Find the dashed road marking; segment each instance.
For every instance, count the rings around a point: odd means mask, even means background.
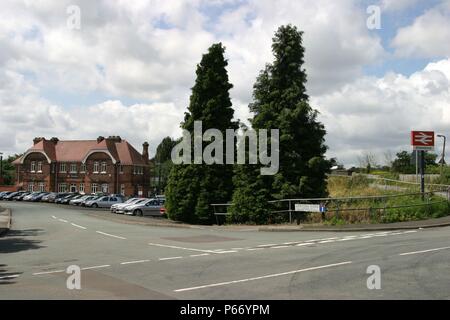
[[[109,267],[112,265],[107,264],[109,265],[101,265],[89,267],[81,268],[81,270],[85,270],[96,269]]]
[[[346,261],[344,262],[319,266],[296,270],[280,273],[266,275],[262,276],[243,279],[224,282],[210,284],[193,287],[187,288],[177,289],[173,292],[180,292],[196,290],[206,288],[215,287],[233,284],[246,282],[264,279],[277,277],[282,276],[298,273],[322,269],[335,267],[350,264],[353,262],[351,261]]]
[[[181,256],[177,256],[175,257],[160,258],[157,260],[161,261],[172,260],[176,259],[180,259],[184,258]]]
[[[148,262],[151,260],[134,260],[136,261],[132,261],[122,262],[119,264],[123,265],[133,264],[142,263]]]
[[[239,251],[236,250],[228,250],[224,251],[216,251],[215,253],[221,254],[228,253],[235,253]]]
[[[148,245],[162,247],[177,249],[186,250],[202,252],[210,253],[214,253],[214,251],[212,250],[206,250],[191,248],[182,247],[176,246],[168,245],[153,243],[148,243]]]
[[[69,221],[62,219],[57,219],[62,222],[66,223]]]
[[[208,256],[211,254],[207,253],[202,253],[204,254],[197,254],[188,256],[191,257],[197,257],[204,256]]]
[[[425,250],[410,252],[403,253],[399,254],[400,256],[411,255],[423,253],[432,252],[437,251],[446,250],[450,249],[450,247],[440,247],[442,248],[437,248]]]
[[[270,248],[275,249],[287,248],[291,246],[286,245],[282,245],[280,246],[275,246]]]
[[[86,230],[87,228],[80,225],[74,224],[76,223],[72,223],[70,224],[78,228]]]
[[[46,274],[59,273],[65,272],[65,270],[56,270],[52,271],[48,271],[42,272],[33,273],[32,275],[42,275]]]
[[[20,276],[20,274],[14,274],[16,275],[12,275],[4,276],[0,277],[0,279],[11,279],[16,278]]]
[[[110,234],[100,231],[96,231],[96,233],[97,233],[107,236],[120,239],[125,240],[127,239],[124,237],[119,236]]]

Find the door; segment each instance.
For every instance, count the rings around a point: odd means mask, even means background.
[[[143,209],[143,214],[146,215],[160,215],[159,211],[160,209],[160,205],[158,200],[152,200],[148,202]]]

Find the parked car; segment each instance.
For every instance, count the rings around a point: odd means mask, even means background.
[[[30,194],[30,192],[23,192],[21,193],[20,193],[17,195],[13,197],[13,200],[17,201],[21,201],[25,199],[24,198]]]
[[[11,193],[13,192],[10,191],[2,191],[4,192],[0,192],[0,200],[4,199],[2,198],[10,194]]]
[[[12,192],[7,195],[3,197],[3,200],[12,201],[13,197],[14,197],[20,193],[18,192]]]
[[[166,207],[162,207],[161,206],[160,211],[161,216],[167,217],[165,216],[167,216],[167,212],[165,208]]]
[[[55,192],[51,192],[47,194],[42,197],[41,202],[49,202],[49,199],[52,197],[56,196],[58,194]]]
[[[93,196],[87,195],[81,195],[80,197],[76,197],[72,198],[69,202],[70,205],[75,205],[77,206],[81,204],[81,202],[82,202],[90,197],[94,197]]]
[[[37,194],[33,195],[29,201],[36,202],[37,202],[41,201],[42,197],[43,197],[49,193],[45,192],[41,192]]]
[[[148,199],[144,202],[129,206],[125,207],[124,214],[131,215],[143,216],[147,215],[156,216],[161,216],[160,210],[163,206],[165,201],[159,198],[151,198],[153,199]]]
[[[88,207],[97,208],[109,208],[113,205],[118,203],[122,203],[123,201],[122,197],[112,196],[102,196],[97,199],[86,202],[86,206]]]
[[[56,195],[52,195],[48,197],[48,202],[51,202],[56,203],[57,199],[58,201],[58,202],[63,198],[67,196],[68,195],[70,194],[68,193],[57,193]]]
[[[133,203],[128,204],[124,206],[118,208],[115,213],[119,214],[123,214],[125,213],[125,209],[131,206],[133,206],[145,203],[146,202],[150,199],[148,198],[138,198],[138,200],[137,200]]]
[[[81,201],[79,205],[83,207],[86,207],[86,204],[87,202],[95,200],[101,197],[102,196],[90,195],[89,197]]]
[[[77,193],[69,193],[65,195],[54,200],[56,201],[53,202],[60,204],[61,204],[63,200],[64,201],[69,200],[78,195]]]
[[[64,197],[59,203],[62,204],[70,204],[68,203],[72,200],[78,199],[84,196],[82,195],[76,194],[72,194],[72,195]]]
[[[27,193],[23,198],[22,200],[25,201],[30,201],[32,197],[38,194],[40,194],[40,192],[30,192],[32,193]]]
[[[134,204],[138,201],[143,199],[141,198],[131,198],[122,203],[115,204],[111,206],[110,211],[113,213],[120,213],[116,211],[122,209],[125,207],[132,204]]]

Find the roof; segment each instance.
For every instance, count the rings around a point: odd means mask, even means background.
[[[127,141],[116,137],[115,139],[105,138],[94,140],[67,140],[63,141],[55,140],[47,140],[43,138],[36,138],[33,146],[25,152],[23,156],[17,159],[12,163],[17,164],[23,163],[23,159],[29,154],[35,152],[43,153],[51,162],[84,162],[89,155],[95,152],[104,152],[110,155],[114,163],[119,162],[123,165],[146,165],[149,161],[141,154]]]

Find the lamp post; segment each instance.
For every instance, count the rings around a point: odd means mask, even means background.
[[[445,152],[446,140],[446,136],[439,134],[438,133],[437,137],[443,138],[443,146],[442,155],[440,161],[439,161],[441,165],[441,178],[443,174],[443,167],[445,163]]]

